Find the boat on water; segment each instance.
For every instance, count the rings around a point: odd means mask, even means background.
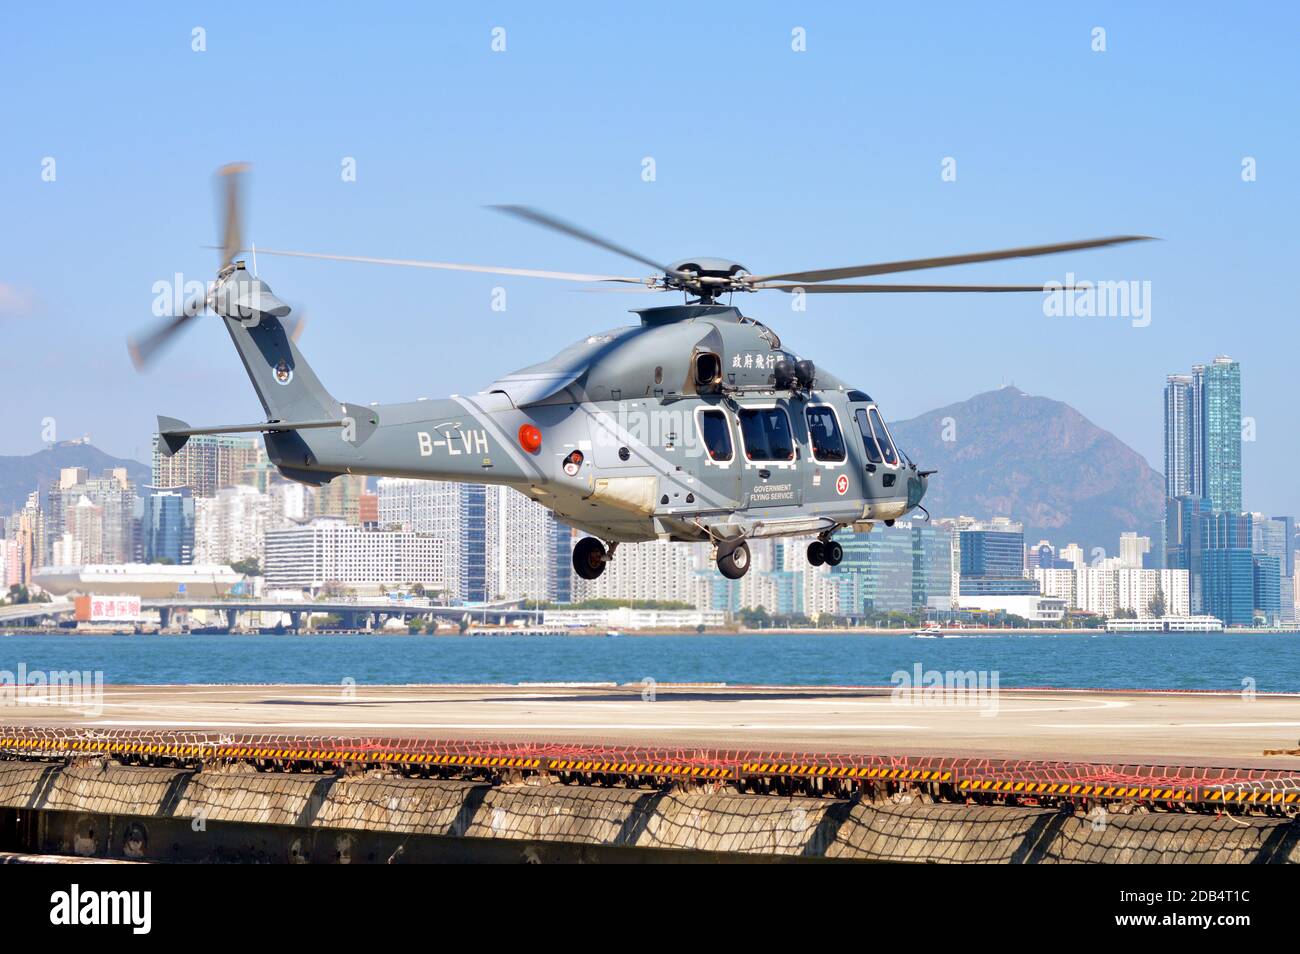
[[[913,638],[935,639],[952,638],[960,633],[966,628],[958,624],[952,624],[945,626],[937,622],[929,622],[924,628],[917,630],[912,634]]]

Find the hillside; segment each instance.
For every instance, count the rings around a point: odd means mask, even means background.
[[[0,456],[0,515],[7,515],[22,506],[30,492],[39,488],[43,491],[57,476],[62,467],[85,467],[95,476],[107,468],[126,467],[132,480],[139,484],[147,483],[151,478],[150,468],[136,460],[117,458],[87,443],[64,442],[26,456]]]
[[[1046,538],[1058,545],[1076,541],[1088,551],[1102,546],[1108,554],[1117,554],[1119,533],[1130,530],[1157,535],[1164,502],[1163,478],[1140,454],[1066,404],[1006,387],[890,425],[897,440],[922,469],[935,469],[924,504],[934,516],[968,515],[983,518],[1004,514],[1024,523],[1027,544]]]

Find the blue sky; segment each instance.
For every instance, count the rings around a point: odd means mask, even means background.
[[[1300,251],[1296,91],[1300,86],[1300,15],[1294,9],[1120,4],[929,5],[923,10],[854,4],[614,5],[342,5],[257,8],[202,4],[50,9],[36,3],[8,7],[0,38],[0,198],[0,314],[6,406],[0,454],[39,450],[43,418],[54,417],[60,440],[86,433],[107,451],[144,458],[158,411],[201,423],[257,419],[260,409],[220,323],[209,318],[144,377],[132,373],[123,341],[149,319],[156,280],[210,278],[216,265],[212,170],[231,159],[252,161],[247,234],[261,246],[640,275],[640,266],[482,209],[493,202],[536,204],[662,260],[713,253],[770,273],[1139,231],[1163,241],[1058,257],[918,273],[917,280],[997,283],[1079,278],[1151,281],[1152,324],[1141,329],[1122,319],[1047,319],[1040,296],[822,296],[800,314],[778,293],[740,302],[800,352],[868,390],[898,419],[1005,384],[1068,402],[1160,465],[1163,375],[1225,352],[1242,363],[1244,413],[1255,419],[1257,439],[1244,447],[1248,508],[1297,513],[1294,264]],[[327,386],[344,401],[387,401],[473,390],[590,332],[623,323],[649,296],[576,294],[564,283],[261,258],[260,271],[282,298],[305,305],[311,319],[301,345]],[[342,158],[356,158],[357,182],[341,181]],[[206,29],[207,52],[191,51],[193,27]],[[791,51],[793,28],[806,29],[807,52]],[[1257,160],[1257,182],[1241,181],[1245,156]],[[507,311],[490,309],[496,285],[507,289]],[[491,51],[492,28],[505,28],[506,52]],[[1092,52],[1092,28],[1106,29],[1106,52]],[[943,158],[956,159],[957,181],[941,181]],[[41,181],[43,158],[56,159],[56,181]],[[642,181],[645,156],[655,159],[656,181]]]

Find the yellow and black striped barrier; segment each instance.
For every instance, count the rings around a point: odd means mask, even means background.
[[[575,775],[607,775],[678,780],[719,781],[753,779],[831,779],[862,783],[936,783],[950,785],[958,796],[1037,797],[1128,800],[1171,805],[1233,806],[1242,805],[1300,810],[1300,776],[1254,781],[1191,781],[1180,784],[1135,784],[1131,781],[1037,780],[962,775],[960,769],[899,766],[891,767],[818,762],[814,760],[712,757],[703,751],[693,758],[672,759],[644,751],[627,758],[474,753],[472,742],[457,747],[466,751],[425,751],[440,746],[417,743],[379,748],[343,747],[316,739],[263,741],[223,739],[191,741],[46,735],[14,735],[12,730],[0,737],[0,752],[40,758],[87,756],[147,757],[190,761],[231,760],[328,765],[365,765],[548,772]]]
[[[967,778],[961,780],[957,787],[959,792],[970,794],[994,793],[1016,795],[1052,795],[1069,797],[1131,799],[1177,802],[1195,800],[1197,790],[1193,787],[1181,787],[1102,783],[1072,782],[1039,782],[1024,780],[1011,780]]]
[[[568,772],[655,776],[685,777],[707,779],[735,778],[733,771],[726,766],[660,762],[628,762],[570,759],[548,759],[546,768],[553,771]]]
[[[751,762],[740,765],[741,775],[844,778],[874,780],[897,780],[931,782],[951,782],[953,777],[952,771],[908,768],[887,768],[799,763]]]
[[[1300,805],[1300,792],[1296,791],[1249,789],[1236,789],[1214,788],[1205,792],[1204,797],[1205,802],[1222,804],[1293,805]]]

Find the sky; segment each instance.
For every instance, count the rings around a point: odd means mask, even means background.
[[[262,412],[219,319],[205,318],[147,374],[132,371],[124,341],[151,321],[157,281],[211,279],[217,266],[214,169],[233,160],[252,162],[244,234],[258,246],[627,275],[649,274],[642,266],[485,209],[496,202],[536,205],[662,261],[714,254],[766,274],[1135,232],[1161,239],[1118,248],[893,276],[898,281],[1038,283],[1079,279],[1150,283],[1149,319],[1048,317],[1042,295],[810,295],[802,313],[781,293],[747,296],[737,304],[777,330],[788,346],[871,393],[892,418],[909,417],[1005,384],[1066,402],[1161,466],[1163,378],[1225,353],[1242,363],[1243,413],[1254,425],[1243,452],[1247,509],[1298,514],[1294,264],[1300,251],[1300,139],[1295,116],[1300,74],[1300,10],[1278,5],[1234,9],[1203,4],[926,4],[750,4],[334,4],[241,6],[225,4],[9,5],[0,27],[0,368],[5,407],[0,454],[19,454],[84,434],[108,452],[146,460],[158,412],[201,424],[257,420]],[[328,388],[342,401],[385,402],[473,391],[586,335],[635,320],[626,310],[662,301],[643,294],[582,294],[563,282],[261,257],[258,271],[278,295],[309,315],[301,347]],[[505,311],[492,309],[496,287],[505,288]]]

